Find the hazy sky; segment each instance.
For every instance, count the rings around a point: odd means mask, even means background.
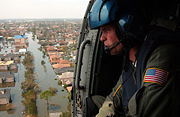
[[[88,4],[89,0],[0,0],[0,19],[11,18],[83,18],[86,9]]]

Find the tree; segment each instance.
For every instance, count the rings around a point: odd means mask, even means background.
[[[47,113],[49,116],[49,107],[48,109],[49,105],[49,98],[53,96],[57,93],[57,89],[56,88],[52,88],[50,87],[49,89],[45,91],[40,94],[40,99],[43,99],[47,101]]]
[[[45,61],[43,59],[41,62],[41,65],[44,65],[45,63]]]
[[[71,92],[68,92],[68,98],[67,96],[68,100],[69,103],[68,104],[67,110],[68,108],[68,111],[61,113],[63,114],[59,117],[71,117]]]
[[[62,81],[60,80],[58,80],[58,85],[62,86]]]

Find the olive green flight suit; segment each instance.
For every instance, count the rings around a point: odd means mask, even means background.
[[[176,45],[166,44],[167,45],[162,45],[157,47],[152,53],[149,58],[146,65],[146,69],[142,77],[142,82],[143,86],[133,95],[129,101],[128,106],[128,114],[130,117],[166,117],[164,116],[172,117],[176,117],[180,116],[180,62],[180,45]],[[122,78],[121,77],[117,84],[114,88],[112,93],[107,97],[104,103],[100,109],[99,112],[96,117],[100,117],[113,116],[115,115],[116,111],[118,111],[120,117],[124,117],[127,116],[127,112],[126,115],[123,111],[123,108],[118,110],[115,109],[114,105],[122,106],[122,91],[121,82]],[[157,83],[144,81],[144,76],[146,72],[149,68],[155,69],[159,69],[164,71],[167,72],[167,80],[163,81],[163,84],[159,84]],[[117,97],[115,102],[113,102],[113,99],[115,95]]]
[[[139,90],[138,95],[139,99],[135,100],[136,93],[134,96],[133,96],[129,102],[129,114],[131,115],[135,115],[138,117],[166,117],[164,116],[172,117],[176,117],[180,116],[180,90],[179,92],[180,86],[180,62],[179,57],[180,59],[180,54],[177,53],[180,52],[180,45],[162,45],[155,49],[148,60],[146,67],[147,68],[156,68],[164,70],[168,72],[167,81],[162,85],[156,84],[158,83],[148,82],[144,82],[143,80],[143,87]],[[136,113],[136,109],[137,107],[137,111]]]

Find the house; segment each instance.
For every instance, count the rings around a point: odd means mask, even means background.
[[[63,68],[70,67],[70,64],[54,64],[51,66],[55,69]]]
[[[0,65],[0,70],[4,71],[8,70],[8,65]]]
[[[58,60],[60,61],[56,64],[54,64],[51,66],[55,69],[63,68],[67,67],[71,67],[70,63],[72,63],[66,60]]]
[[[40,40],[39,43],[41,46],[46,46],[47,44],[46,40]]]
[[[47,52],[47,54],[48,56],[53,55],[60,55],[60,53],[56,52]]]
[[[59,80],[63,81],[62,82],[62,84],[71,85],[72,85],[73,78],[74,72],[64,72],[66,73],[61,73],[63,74],[59,76]]]
[[[3,61],[9,61],[13,60],[16,61],[20,61],[20,59],[18,55],[19,54],[0,54],[0,60]]]
[[[57,42],[53,39],[49,39],[51,40],[48,40],[48,43],[51,45],[55,45],[56,43]]]
[[[49,113],[49,117],[61,117],[63,115],[62,112],[57,112],[53,113]]]
[[[66,60],[61,60],[60,59],[59,64],[69,64],[72,63]]]
[[[23,49],[19,49],[19,54],[25,54],[26,53],[26,49],[24,47]]]
[[[0,83],[7,83],[14,82],[14,74],[10,72],[0,72]]]
[[[61,52],[62,51],[61,48],[58,47],[57,50],[57,52]]]
[[[0,59],[1,61],[5,61],[6,55],[8,54],[0,54]]]
[[[26,48],[27,48],[27,42],[26,41],[27,37],[24,35],[15,35],[14,38],[14,42],[16,50],[17,52],[19,49]]]
[[[1,61],[0,62],[0,70],[5,71],[3,70],[8,70],[8,64],[5,63],[7,62]]]
[[[69,40],[68,43],[68,45],[75,44],[76,42],[76,40]]]
[[[19,55],[15,54],[14,55],[14,62],[16,63],[20,62],[20,58]]]
[[[55,51],[55,47],[53,46],[46,46],[46,50],[47,52],[54,51]]]
[[[4,56],[3,58],[1,54],[0,56],[0,61],[4,61]]]
[[[58,40],[57,42],[60,46],[63,45],[67,45],[69,43],[64,41],[64,40]]]
[[[25,35],[14,35],[14,39],[21,39],[22,38],[27,39],[27,36]]]
[[[17,68],[17,64],[14,63],[9,65],[9,70],[17,70],[18,66]]]
[[[60,60],[60,56],[58,55],[49,55],[50,63],[53,64],[57,64]]]
[[[4,105],[10,103],[11,99],[10,93],[10,89],[0,89],[0,105]]]
[[[11,63],[12,64],[15,62],[13,61],[0,61],[0,70],[8,70],[9,67]]]
[[[14,39],[12,38],[14,37],[7,37],[7,41],[8,39],[9,41]]]
[[[63,67],[65,68],[60,68],[54,69],[55,73],[60,75],[65,72],[73,72],[74,70],[74,68],[72,67]]]
[[[12,61],[11,56],[9,56],[5,55],[4,60],[5,61],[11,61],[11,59]]]

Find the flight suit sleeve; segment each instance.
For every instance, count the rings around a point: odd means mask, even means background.
[[[179,76],[180,70],[180,60],[177,60],[180,58],[180,54],[176,53],[180,51],[180,47],[177,46],[179,45],[161,45],[154,50],[147,61],[146,68],[142,77],[142,84],[143,84],[142,88],[137,91],[135,95],[131,98],[128,105],[129,107],[129,115],[137,117],[161,117],[168,116],[171,112],[171,108],[175,103],[173,99],[175,97],[172,95],[176,95],[177,87],[177,81],[180,81],[180,80],[176,78]]]

